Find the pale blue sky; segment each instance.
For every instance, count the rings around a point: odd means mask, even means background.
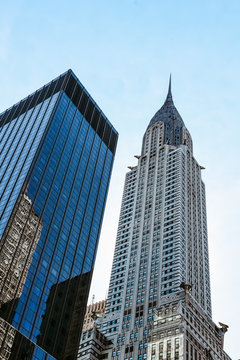
[[[225,340],[227,350],[234,360],[239,358],[239,322],[240,316],[239,303],[240,299],[239,260],[240,247],[239,236],[240,170],[239,164],[240,148],[240,105],[239,100],[240,80],[240,1],[228,0],[202,1],[172,0],[167,1],[153,0],[124,0],[30,1],[0,1],[0,112],[69,68],[73,70],[119,132],[120,136],[99,249],[92,290],[97,301],[104,297],[107,290],[124,178],[128,166],[136,163],[133,155],[140,153],[142,136],[151,118],[162,104],[166,94],[170,71],[173,78],[172,90],[175,103],[193,137],[195,158],[206,168],[203,177],[206,183],[213,311],[213,320],[227,323],[230,327]]]

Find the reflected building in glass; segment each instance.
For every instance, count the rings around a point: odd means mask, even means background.
[[[1,114],[0,119],[0,290],[0,359],[72,359],[76,358],[94,264],[118,135],[116,131],[103,113],[71,70],[54,80]]]

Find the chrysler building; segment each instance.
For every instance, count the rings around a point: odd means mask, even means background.
[[[207,227],[205,189],[201,176],[203,168],[194,157],[191,136],[173,102],[170,77],[168,93],[164,104],[151,120],[143,137],[141,154],[136,156],[138,165],[129,167],[130,171],[126,175],[107,301],[105,315],[97,319],[95,328],[90,335],[83,334],[79,355],[80,359],[153,360],[167,360],[180,359],[193,360],[216,359],[230,359],[223,349],[224,336],[228,326],[221,323],[218,327],[212,320]],[[92,337],[92,345],[99,331],[106,339],[102,342],[101,352],[88,345],[87,339]]]

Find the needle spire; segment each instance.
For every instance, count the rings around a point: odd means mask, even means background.
[[[171,74],[170,72],[169,85],[168,92],[167,96],[166,101],[172,101],[171,85]]]

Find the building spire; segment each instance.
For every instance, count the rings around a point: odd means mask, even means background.
[[[171,74],[170,72],[169,85],[168,94],[171,94]]]
[[[152,126],[154,124],[159,121],[164,122],[162,123],[167,124],[170,130],[168,130],[174,134],[177,127],[178,131],[183,127],[184,123],[174,104],[172,96],[171,87],[171,75],[170,73],[168,92],[164,103],[162,106],[153,117],[150,122],[148,127]],[[175,144],[175,135],[170,135],[173,136],[171,144]],[[175,129],[173,132],[173,128]]]
[[[170,72],[169,84],[168,93],[166,99],[165,103],[166,102],[167,102],[171,101],[172,103],[172,99],[171,86],[171,74]]]

